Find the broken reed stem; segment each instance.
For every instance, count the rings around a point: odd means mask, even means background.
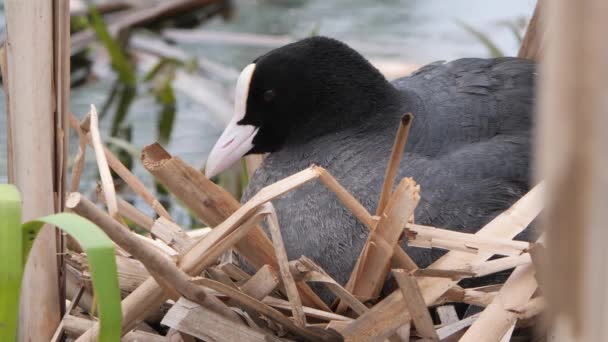
[[[263,217],[269,214],[266,204],[262,203],[263,205],[250,207],[232,215],[223,223],[212,230],[201,240],[178,256],[179,267],[189,274],[199,274],[219,258],[223,253],[245,237],[253,230]],[[159,284],[151,277],[123,300],[123,329],[127,330],[133,327],[135,323],[153,312],[158,306],[164,302],[167,298]],[[88,337],[96,337],[98,333],[98,324],[86,333]]]
[[[460,341],[466,342],[479,341],[481,338],[489,340],[499,340],[514,326],[518,318],[518,314],[511,309],[527,304],[538,287],[535,277],[535,268],[532,262],[516,267],[496,296],[481,314],[479,318],[467,331]],[[541,235],[538,242],[542,242],[544,235]]]
[[[395,291],[375,306],[367,313],[358,318],[348,326],[342,332],[346,339],[356,339],[360,341],[370,341],[379,336],[390,334],[410,320],[410,316],[400,291]],[[475,234],[479,236],[497,238],[513,238],[527,227],[532,220],[538,215],[542,208],[542,201],[544,194],[544,184],[540,183],[531,190],[508,209],[494,219]],[[490,258],[493,253],[469,254],[464,254],[460,252],[449,252],[437,260],[427,268],[450,269],[462,269],[472,262],[481,262]],[[427,305],[431,305],[458,281],[442,278],[422,278],[417,281],[419,287]]]
[[[327,340],[334,336],[330,332],[321,330],[309,330],[294,323],[288,318],[275,309],[264,303],[232,287],[210,279],[197,277],[197,278],[192,279],[192,282],[223,294],[229,297],[240,304],[265,316],[283,325],[288,330],[305,337],[313,341],[320,340]]]
[[[527,250],[533,245],[528,242],[483,237],[472,234],[459,232],[455,230],[437,228],[429,226],[408,223],[404,232],[408,238],[408,245],[424,248],[439,248],[464,251],[469,253],[492,252],[499,255],[514,256],[519,255]]]
[[[188,275],[181,270],[169,259],[148,245],[139,240],[126,228],[99,209],[92,203],[78,193],[71,193],[66,201],[66,206],[78,214],[89,219],[95,223],[116,243],[144,264],[150,273],[154,275],[166,285],[173,286],[178,292],[186,297],[223,315],[237,323],[241,322],[237,315],[220,301],[216,298],[190,283],[190,279]],[[82,337],[78,340],[88,341]]]
[[[125,183],[136,193],[160,216],[172,220],[170,215],[158,200],[145,186],[138,178],[133,175],[129,169],[125,166],[120,161],[107,147],[103,146],[103,151],[107,160],[107,162],[111,169],[118,174]],[[92,146],[91,136],[88,128],[89,126],[83,119],[83,124],[79,127],[85,135],[88,143]],[[78,121],[74,116],[74,120],[70,120],[70,125],[75,129],[79,126],[74,126]],[[73,117],[73,113],[69,115]]]
[[[319,180],[336,195],[341,202],[353,213],[356,218],[371,230],[375,229],[376,223],[374,219],[364,206],[351,194],[325,169],[319,166],[313,165],[312,168],[318,175]]]
[[[317,265],[310,259],[303,255],[300,259],[290,262],[292,273],[297,275],[297,278],[309,282],[318,282],[322,283],[339,298],[343,301],[344,304],[350,306],[359,316],[370,310],[363,304],[357,298],[344,288],[326,273],[321,267]]]
[[[99,130],[98,121],[98,115],[95,106],[91,105],[89,114],[90,120],[90,126],[89,126],[91,137],[91,144],[94,151],[103,190],[107,205],[108,210],[111,217],[119,221],[122,220],[118,213],[118,206],[116,200],[116,196],[114,184],[104,151]]]
[[[438,341],[438,337],[434,327],[433,322],[415,278],[403,270],[393,270],[393,274],[400,288],[407,307],[415,327],[421,337],[434,341]]]
[[[226,191],[209,180],[200,172],[184,162],[178,157],[173,157],[158,144],[153,144],[144,148],[142,152],[142,161],[145,168],[160,182],[177,197],[202,221],[213,227],[218,225],[231,216],[241,205]],[[253,267],[258,268],[268,264],[274,267],[278,267],[271,241],[259,227],[254,227],[247,237],[237,242],[236,249]],[[302,184],[315,178],[316,174],[310,171],[290,176],[288,181],[275,183],[272,190],[264,189],[250,200],[248,210],[288,191],[297,185]],[[309,306],[330,311],[326,304],[306,285],[297,283],[303,303]],[[268,197],[268,191],[275,191],[274,195]]]
[[[417,205],[420,198],[418,185],[410,178],[404,178],[397,187],[390,199],[386,209],[376,227],[370,234],[360,254],[356,265],[346,286],[353,294],[364,301],[376,298],[380,292],[388,274],[394,249],[398,246],[398,241],[409,218]],[[345,306],[340,304],[338,312],[342,312]]]
[[[386,206],[387,205],[392,193],[392,188],[399,168],[400,162],[404,152],[411,125],[414,116],[410,113],[407,113],[401,118],[399,127],[397,132],[387,168],[381,193],[376,211],[376,215],[378,216],[382,215]]]
[[[279,267],[279,273],[286,291],[287,296],[292,307],[293,318],[297,326],[306,327],[306,317],[302,308],[302,303],[297,289],[296,284],[290,271],[287,254],[283,240],[277,216],[275,211],[271,204],[269,204],[271,213],[267,219],[268,226],[271,234],[273,244]]]
[[[153,225],[155,221],[147,215],[141,211],[119,196],[117,194],[116,198],[118,207],[118,211],[121,216],[126,218],[134,222],[138,226],[146,231],[151,232]],[[98,200],[103,203],[106,203],[105,197],[103,193],[102,188],[98,186],[96,190]]]

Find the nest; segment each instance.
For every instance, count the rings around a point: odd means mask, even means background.
[[[394,179],[407,137],[411,116],[404,116],[396,138],[377,212],[372,215],[322,167],[312,166],[263,189],[242,206],[228,193],[178,157],[172,156],[158,144],[147,146],[141,155],[144,167],[203,222],[214,228],[186,231],[174,223],[165,208],[144,186],[100,141],[96,113],[93,109],[81,123],[72,116],[70,125],[79,132],[81,145],[74,167],[72,190],[77,189],[84,158],[85,144],[89,143],[95,152],[101,177],[99,197],[107,206],[107,213],[76,192],[68,197],[66,208],[97,223],[116,243],[119,280],[123,296],[123,328],[128,337],[148,341],[165,341],[167,333],[177,340],[232,341],[273,341],[300,340],[323,341],[413,341],[418,340],[509,341],[515,331],[526,336],[545,305],[539,292],[535,269],[541,245],[513,240],[541,211],[542,185],[537,186],[511,207],[473,235],[415,224],[413,214],[419,199],[419,187],[412,178],[404,178],[394,187]],[[336,282],[319,266],[305,256],[295,260],[288,260],[276,214],[271,203],[273,199],[306,183],[320,181],[371,231],[350,278],[344,286]],[[85,255],[72,251],[67,252],[67,292],[73,299],[63,322],[64,330],[70,338],[86,341],[96,336],[96,320],[91,314],[93,303]],[[115,194],[110,168],[153,208],[159,218],[150,218]],[[407,239],[409,245],[449,251],[427,268],[419,268],[400,247],[401,239]],[[463,288],[458,285],[462,279],[488,275],[514,269],[505,282],[477,288]],[[322,283],[339,299],[330,308],[309,288],[309,283]],[[231,258],[233,248],[258,270],[252,275],[244,272]],[[381,289],[390,272],[400,287],[384,298],[379,297]],[[456,312],[460,302],[480,307],[482,312],[464,317]],[[148,232],[138,236],[125,228],[124,217]],[[271,233],[269,238],[258,225],[265,218]]]

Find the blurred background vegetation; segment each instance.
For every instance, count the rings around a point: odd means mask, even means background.
[[[507,2],[491,2],[480,0],[355,0],[351,1],[287,0],[186,1],[182,0],[101,0],[90,2],[72,0],[72,85],[71,108],[76,117],[83,117],[92,102],[100,111],[104,140],[149,188],[156,190],[176,221],[185,228],[196,224],[188,212],[179,206],[170,206],[174,200],[157,185],[138,162],[141,148],[157,140],[173,154],[202,169],[208,152],[232,114],[232,90],[241,68],[262,53],[293,40],[317,34],[333,37],[346,42],[366,56],[390,79],[405,75],[420,66],[438,60],[450,60],[462,57],[487,57],[516,54],[526,23],[535,3],[531,0],[515,0]],[[238,198],[247,178],[241,167],[237,166],[215,179]],[[144,16],[152,10],[172,3],[183,3],[193,7],[180,11],[169,11],[135,26],[120,27],[127,16]],[[4,96],[0,96],[0,183],[6,182],[6,122]],[[88,158],[80,191],[89,194],[94,193],[97,176],[93,158]],[[138,198],[117,184],[122,195],[148,214],[154,215]],[[4,28],[3,10],[0,10],[0,27]],[[71,156],[78,145],[71,142]]]

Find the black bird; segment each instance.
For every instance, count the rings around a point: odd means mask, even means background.
[[[243,200],[247,199],[263,187],[314,164],[324,167],[371,212],[375,212],[393,142],[401,117],[410,111],[415,116],[397,178],[412,177],[421,185],[421,200],[415,212],[416,223],[473,233],[503,211],[529,190],[531,113],[533,108],[535,68],[534,62],[517,58],[464,58],[447,63],[438,62],[425,66],[409,76],[390,82],[360,54],[339,41],[322,36],[302,40],[271,51],[257,59],[244,69],[237,83],[234,117],[211,152],[206,167],[206,176],[213,176],[246,154],[271,152],[251,179]],[[313,182],[274,201],[290,260],[305,255],[319,263],[330,275],[343,284],[347,281],[369,231],[319,182]],[[425,267],[442,254],[436,251],[406,247],[408,253],[419,266]]]

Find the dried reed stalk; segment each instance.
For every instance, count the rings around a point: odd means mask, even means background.
[[[49,1],[24,2],[17,0],[6,0],[4,4],[6,23],[6,64],[4,88],[8,95],[9,131],[7,144],[11,153],[8,160],[9,174],[22,195],[22,219],[26,221],[54,213],[56,196],[62,196],[64,188],[57,188],[56,176],[63,172],[61,154],[56,154],[55,146],[63,133],[56,131],[55,110],[56,91],[53,87],[54,47],[54,25],[53,3]],[[20,300],[19,341],[49,341],[60,322],[61,297],[56,286],[59,282],[57,257],[58,253],[55,229],[46,225],[39,234],[29,256],[23,279]]]
[[[356,313],[360,315],[370,310],[353,295],[333,279],[320,267],[307,257],[303,256],[300,259],[290,262],[292,273],[296,274],[298,279],[304,280],[308,282],[319,282],[325,284],[336,296],[342,300],[344,304],[352,308]]]
[[[513,329],[519,315],[511,309],[527,304],[538,287],[535,277],[535,269],[533,264],[527,263],[516,268],[506,281],[497,295],[481,314],[480,318],[471,326],[461,339],[464,342],[479,341],[480,338],[491,340],[499,340]],[[543,237],[541,236],[540,243]]]
[[[188,276],[177,268],[171,261],[148,246],[142,243],[129,231],[97,208],[94,204],[87,200],[77,193],[71,193],[65,205],[80,215],[89,219],[94,222],[103,229],[113,241],[117,243],[143,263],[150,272],[158,280],[171,287],[175,287],[177,291],[192,300],[214,309],[219,313],[236,322],[240,322],[239,317],[221,302],[201,289],[191,284]],[[90,334],[96,334],[96,329],[90,330],[79,339],[81,341],[87,341],[93,336]],[[125,321],[125,332],[133,322]],[[123,315],[125,315],[128,308],[123,307]],[[152,297],[147,299],[153,301]]]
[[[406,228],[406,234],[408,237],[408,245],[425,248],[440,248],[474,253],[485,252],[493,252],[494,254],[503,255],[516,256],[527,250],[531,247],[530,243],[522,241],[517,241],[484,237],[473,234],[464,233],[453,230],[443,229],[415,224],[408,224]]]
[[[302,303],[294,280],[289,268],[289,263],[284,243],[282,237],[276,213],[273,207],[269,204],[271,213],[267,220],[268,226],[271,234],[273,246],[274,247],[279,267],[279,273],[286,291],[287,296],[291,305],[294,320],[296,324],[301,327],[306,327],[306,317],[302,308]]]
[[[605,1],[595,0],[574,1],[556,0],[543,2],[543,22],[547,33],[539,86],[540,86],[536,136],[538,143],[536,153],[539,157],[536,164],[537,176],[547,180],[546,207],[542,223],[547,232],[546,262],[541,270],[547,274],[543,282],[553,324],[554,341],[608,341],[608,292],[608,274],[605,270],[608,260],[606,251],[608,212],[608,163],[607,150],[608,104],[606,100],[608,65],[608,46],[605,41],[608,24],[608,13]],[[566,189],[573,189],[564,196]]]
[[[104,147],[101,140],[101,136],[99,131],[98,116],[95,106],[91,105],[89,114],[90,122],[89,129],[91,137],[91,144],[94,151],[103,190],[104,196],[110,216],[119,221],[123,219],[119,216],[115,190],[113,179],[107,161],[104,151]]]
[[[138,178],[134,176],[131,172],[107,147],[103,146],[103,151],[108,164],[112,170],[118,174],[125,183],[136,193],[160,216],[172,220],[170,215],[158,200],[145,186]],[[90,126],[86,122],[79,126],[87,136],[87,142],[91,144],[91,138],[88,127]],[[75,129],[74,124],[79,121],[75,120],[70,120],[70,125]]]
[[[438,337],[434,327],[432,319],[421,294],[416,281],[415,278],[403,270],[393,270],[393,274],[401,290],[403,298],[405,302],[415,327],[421,337],[427,339],[434,341],[438,341]]]
[[[293,321],[276,310],[260,301],[253,298],[234,288],[213,280],[205,278],[196,278],[191,281],[208,288],[215,290],[231,298],[240,304],[269,318],[284,326],[288,330],[313,341],[322,341],[333,340],[337,337],[332,333],[328,331],[307,329],[292,322]]]
[[[410,316],[400,291],[396,291],[390,295],[352,323],[342,332],[347,340],[369,341],[380,336],[389,336],[397,329],[410,320]],[[476,233],[478,236],[498,238],[512,238],[525,229],[530,222],[537,216],[542,207],[543,185],[539,184],[519,200],[509,209],[498,216]],[[449,252],[433,263],[429,268],[450,269],[458,269],[464,267],[471,262],[487,260],[493,255],[489,253],[471,254],[459,252]],[[457,283],[453,280],[442,278],[421,278],[418,283],[427,306],[433,303],[444,293]]]
[[[386,209],[376,227],[369,235],[359,257],[358,265],[352,273],[349,281],[352,285],[347,284],[347,289],[352,286],[352,294],[367,301],[378,296],[388,274],[393,251],[398,244],[399,239],[408,220],[417,205],[420,198],[419,192],[421,188],[410,178],[404,178],[397,187],[390,199]]]
[[[204,177],[201,173],[185,163],[179,157],[173,157],[157,144],[145,147],[142,154],[142,161],[144,166],[149,171],[187,206],[197,217],[210,226],[216,226],[226,219],[240,207],[239,203],[228,193]],[[236,248],[247,260],[252,265],[257,268],[267,264],[277,267],[277,262],[273,252],[272,243],[260,228],[256,226],[248,237],[238,242]],[[312,290],[303,284],[297,284],[304,304],[308,306],[330,310],[316,295]],[[288,189],[280,191],[277,195],[290,190]],[[281,186],[290,186],[285,181]],[[313,177],[304,181],[312,180]]]
[[[409,112],[401,118],[399,127],[396,136],[387,168],[382,190],[376,211],[376,215],[379,216],[383,214],[386,206],[391,196],[395,178],[399,169],[401,158],[403,154],[411,126],[413,115]]]
[[[230,342],[251,341],[253,342],[282,341],[275,336],[265,332],[260,329],[254,329],[242,324],[237,325],[211,310],[210,310],[181,297],[172,307],[163,319],[162,324],[170,327],[179,331],[206,341],[223,341]]]

